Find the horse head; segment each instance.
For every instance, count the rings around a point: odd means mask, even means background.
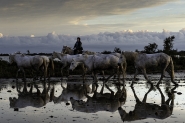
[[[124,55],[125,54],[121,54],[120,58],[119,56],[118,65],[120,66],[126,63],[126,59]]]
[[[73,52],[72,48],[67,46],[63,46],[62,53],[67,54],[71,54]]]
[[[70,66],[69,70],[73,70],[72,71],[77,67],[80,62],[77,62],[73,59],[70,65]]]

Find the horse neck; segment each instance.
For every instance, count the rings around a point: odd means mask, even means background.
[[[94,59],[93,61],[94,56],[93,55],[89,55],[85,58],[86,57],[82,56],[81,62],[85,64],[85,66],[89,67],[87,68],[89,69],[93,69],[93,63]]]
[[[70,63],[72,62],[73,58],[75,58],[76,55],[72,55],[66,54],[66,56],[65,60]]]
[[[67,55],[69,54],[61,54],[57,57],[62,61],[67,61]]]
[[[64,53],[64,54],[68,54],[73,55],[74,54],[74,50],[70,49],[72,48],[67,48]]]
[[[61,54],[57,52],[56,52],[52,54],[54,60],[56,58],[60,59],[60,56]]]

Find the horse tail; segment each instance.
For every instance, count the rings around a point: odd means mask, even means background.
[[[173,83],[174,80],[174,66],[172,57],[170,57],[170,63],[171,73],[171,77]]]
[[[54,63],[52,58],[49,58],[49,62],[50,60],[49,65],[50,66],[52,71],[52,75],[54,75]]]

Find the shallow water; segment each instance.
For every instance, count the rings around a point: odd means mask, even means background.
[[[0,79],[0,122],[5,123],[23,123],[40,122],[51,123],[55,122],[68,123],[74,122],[85,123],[98,123],[102,122],[119,123],[123,122],[122,117],[127,123],[129,119],[133,122],[185,122],[184,118],[185,114],[185,82],[184,73],[177,73],[176,76],[176,81],[178,81],[180,86],[171,92],[170,93],[171,89],[175,87],[164,83],[169,81],[169,79],[164,80],[158,89],[155,87],[148,93],[146,103],[136,103],[136,99],[134,96],[134,91],[138,98],[141,102],[146,95],[150,88],[142,78],[139,79],[138,83],[134,85],[134,88],[131,88],[129,78],[126,82],[126,86],[116,86],[117,81],[112,81],[112,80],[107,83],[108,87],[104,87],[103,94],[100,93],[103,86],[103,82],[99,80],[97,91],[94,90],[94,84],[92,84],[92,80],[88,79],[86,82],[87,85],[83,85],[81,80],[76,79],[72,77],[69,79],[65,79],[61,81],[59,78],[52,78],[50,82],[38,82],[40,81],[32,82],[29,80],[25,83],[20,80],[16,82],[12,79]],[[171,112],[168,104],[161,106],[161,94],[164,94],[165,101],[169,100],[172,104],[173,109]],[[119,107],[128,114],[121,117],[118,108],[121,110]],[[158,76],[151,75],[155,86],[155,80]],[[159,113],[163,111],[166,116]],[[28,91],[32,88],[32,93]],[[87,95],[84,95],[85,92],[88,91]],[[167,92],[170,92],[169,97]],[[115,93],[111,93],[112,90]],[[164,119],[160,119],[161,116]],[[160,91],[162,92],[160,95]]]

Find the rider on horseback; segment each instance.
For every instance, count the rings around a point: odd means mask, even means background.
[[[80,37],[77,37],[77,40],[75,44],[73,50],[74,48],[74,55],[77,54],[81,54],[83,49],[82,46],[82,42],[80,41]]]

